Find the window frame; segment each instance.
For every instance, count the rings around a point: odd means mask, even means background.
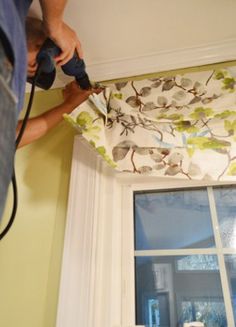
[[[57,317],[56,327],[75,327],[79,326],[94,327],[135,327],[135,288],[134,265],[133,192],[138,191],[146,191],[165,190],[236,184],[231,182],[212,182],[182,180],[175,178],[161,178],[118,173],[108,167],[103,161],[80,136],[76,136],[74,144],[66,226]],[[232,254],[236,254],[236,250],[232,250]]]

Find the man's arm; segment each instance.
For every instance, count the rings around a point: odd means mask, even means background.
[[[88,98],[90,94],[94,92],[98,93],[102,90],[97,89],[93,90],[82,90],[77,86],[76,82],[72,82],[66,86],[66,87],[63,91],[64,98],[64,102],[41,115],[37,117],[30,119],[27,123],[26,128],[20,143],[19,147],[29,144],[45,135],[48,131],[62,121],[63,116],[64,112],[69,114],[72,111]],[[22,121],[19,121],[16,132],[18,136],[18,134],[22,124]]]
[[[40,0],[43,16],[43,22],[45,30],[48,36],[61,48],[62,52],[59,56],[55,58],[56,62],[60,65],[63,65],[72,58],[75,50],[76,50],[80,58],[82,58],[82,50],[80,42],[77,35],[75,31],[68,26],[63,20],[63,15],[65,7],[67,0]]]

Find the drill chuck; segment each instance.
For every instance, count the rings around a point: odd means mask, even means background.
[[[91,83],[90,83],[88,75],[87,75],[84,61],[78,57],[76,53],[74,53],[74,55],[66,64],[61,67],[63,71],[66,75],[73,76],[74,76],[81,89],[87,89],[91,88]]]

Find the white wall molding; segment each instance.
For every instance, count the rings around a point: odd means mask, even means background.
[[[80,326],[88,326],[86,318],[91,315],[90,306],[91,296],[89,287],[92,277],[92,264],[93,258],[92,250],[94,234],[94,221],[93,217],[97,205],[94,201],[90,203],[88,194],[95,198],[96,179],[99,168],[96,161],[92,153],[86,150],[83,146],[79,149],[79,143],[75,141],[73,153],[69,199],[65,237],[64,250],[59,301],[57,323],[57,327],[77,326],[78,320]]]
[[[209,43],[187,48],[170,49],[170,50],[147,54],[144,56],[139,56],[127,58],[119,58],[107,61],[103,61],[94,63],[87,63],[87,71],[92,81],[103,81],[128,77],[177,69],[197,66],[222,62],[236,60],[236,39],[232,38],[221,42]],[[53,88],[63,87],[67,83],[72,80],[70,77],[64,75],[60,69],[57,72],[57,77],[53,85]],[[26,92],[30,91],[29,83],[28,85],[27,83]]]
[[[236,39],[234,38],[219,42],[205,44],[187,48],[170,49],[170,50],[147,54],[146,56],[140,56],[129,58],[118,59],[105,62],[100,62],[92,64],[88,64],[87,68],[91,78],[98,81],[114,79],[126,77],[136,76],[144,74],[159,72],[182,68],[191,67],[222,62],[227,61],[236,60]]]
[[[119,197],[119,190],[116,186],[116,181],[112,172],[104,166],[100,158],[77,135],[74,145],[66,228],[58,309],[57,322],[56,327],[76,327],[80,326],[93,327],[109,327],[121,325],[120,283],[121,273],[120,257],[121,249],[121,219],[115,217],[119,216],[120,206],[115,210],[115,202]]]

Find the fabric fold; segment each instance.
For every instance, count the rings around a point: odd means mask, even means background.
[[[236,97],[235,88],[236,82],[229,69],[214,71],[209,71],[173,76],[111,84],[100,94],[92,96],[69,115],[64,116],[112,167],[120,171],[161,176],[172,176],[189,179],[236,180]]]

